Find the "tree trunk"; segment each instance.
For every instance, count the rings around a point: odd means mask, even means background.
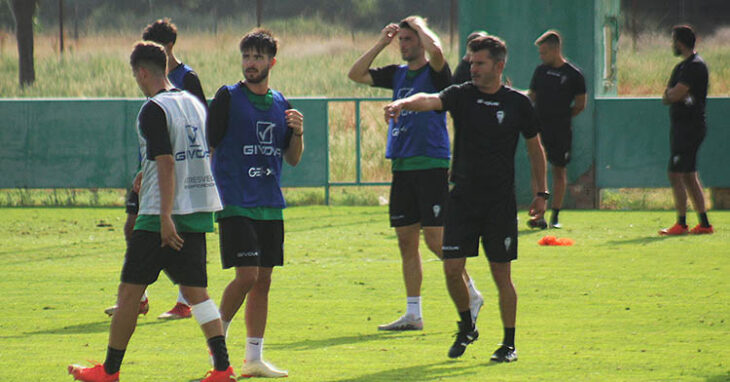
[[[63,11],[64,5],[63,0],[59,0],[59,42],[60,52],[62,56],[64,52],[64,27],[63,23],[64,19],[64,15]]]
[[[16,34],[19,57],[19,82],[21,87],[30,85],[35,81],[34,60],[33,19],[37,5],[37,0],[9,0],[15,21],[16,25]]]

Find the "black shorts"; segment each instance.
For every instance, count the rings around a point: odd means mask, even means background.
[[[571,160],[572,138],[572,129],[569,125],[557,127],[555,126],[545,126],[541,132],[541,139],[546,152],[547,160],[553,165],[559,167],[566,167]]]
[[[424,227],[442,227],[444,222],[445,207],[448,196],[448,171],[446,168],[406,171],[394,171],[390,193],[389,215],[391,227],[399,227],[419,223]]]
[[[481,238],[483,248],[489,261],[499,263],[509,262],[517,258],[517,208],[514,194],[502,200],[484,201],[477,192],[470,194],[461,190],[457,186],[452,190],[448,201],[449,205],[446,215],[443,243],[443,255],[445,259],[473,257],[478,255],[479,239]]]
[[[205,233],[189,233],[181,232],[177,234],[185,241],[180,251],[176,251],[167,246],[161,248],[161,238],[160,233],[140,230],[135,230],[127,243],[127,249],[121,275],[121,281],[125,283],[147,285],[154,283],[158,278],[160,271],[164,270],[170,279],[176,284],[195,287],[207,287],[206,254],[206,242]]]
[[[705,123],[680,123],[676,122],[672,124],[670,135],[670,149],[671,153],[669,158],[668,171],[678,173],[689,173],[697,171],[696,168],[697,155],[699,148],[705,137],[706,131]]]
[[[219,227],[222,268],[249,266],[270,268],[276,266],[283,266],[284,226],[282,220],[255,220],[241,216],[218,219]]]

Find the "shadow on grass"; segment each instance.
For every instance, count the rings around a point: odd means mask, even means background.
[[[409,334],[406,332],[384,332],[386,331],[370,334],[346,336],[316,340],[306,339],[299,341],[287,343],[273,344],[267,344],[267,347],[272,349],[293,350],[306,350],[319,349],[324,347],[351,344],[377,340],[415,337],[421,334]]]
[[[444,378],[449,378],[471,376],[475,375],[477,372],[476,368],[493,365],[492,363],[477,365],[465,365],[457,361],[449,360],[445,360],[440,362],[385,370],[360,376],[360,377],[342,379],[334,380],[338,382],[395,381],[408,381],[406,380],[421,381],[440,380]]]
[[[708,382],[730,382],[730,372],[727,372],[727,373],[720,375],[713,376],[707,377],[705,381]]]
[[[681,236],[663,236],[653,235],[653,236],[633,238],[633,239],[618,240],[614,240],[606,241],[606,245],[635,245],[639,244],[643,245],[674,238]]]
[[[53,334],[56,335],[79,334],[84,334],[105,332],[109,331],[111,320],[107,319],[102,321],[85,323],[57,328],[52,328],[29,332],[24,332],[20,337],[31,335]],[[152,321],[138,322],[137,327],[162,324],[167,321],[162,320],[156,320]]]
[[[541,233],[547,235],[550,231],[546,229],[544,230],[537,229],[533,229],[525,228],[527,229],[522,229],[518,230],[518,236],[529,235],[531,235]],[[553,236],[555,233],[555,231],[553,231]]]
[[[323,218],[351,217],[354,214],[350,211],[345,211],[341,212],[332,207],[341,207],[339,206],[331,206],[331,212],[323,216]],[[372,211],[358,211],[356,215],[359,216],[382,216],[384,221],[388,222],[388,216],[386,211],[380,210],[376,210]],[[301,216],[297,217],[291,217],[285,218],[286,222],[299,221],[311,221],[313,217],[309,216]],[[333,211],[337,211],[336,213]]]
[[[368,220],[361,220],[347,223],[335,224],[330,223],[322,225],[317,226],[303,227],[299,229],[288,229],[286,232],[288,233],[303,232],[309,232],[315,230],[321,230],[339,227],[355,226],[372,223],[377,223],[381,221],[386,221],[383,219],[376,219],[372,218]]]

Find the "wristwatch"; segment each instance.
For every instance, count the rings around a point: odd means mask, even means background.
[[[536,193],[536,197],[541,197],[545,199],[546,200],[548,200],[550,196],[550,193],[547,191],[543,191],[545,192],[538,192]]]

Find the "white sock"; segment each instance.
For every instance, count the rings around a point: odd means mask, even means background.
[[[223,331],[224,337],[226,337],[227,339],[228,333],[228,329],[231,323],[231,321],[226,321],[221,319]]]
[[[467,282],[470,298],[471,298],[475,297],[479,295],[479,291],[477,289],[473,279],[470,276],[468,283]]]
[[[406,315],[416,318],[422,318],[421,300],[421,296],[416,296],[414,297],[407,297],[407,310]]]
[[[263,346],[264,338],[247,337],[246,344],[246,348],[245,357],[246,361],[254,361],[262,359]]]
[[[179,291],[178,295],[177,302],[180,303],[190,306],[190,305],[184,297],[181,291]]]
[[[145,290],[142,296],[140,301],[143,302],[148,299],[148,297],[147,290]]]

